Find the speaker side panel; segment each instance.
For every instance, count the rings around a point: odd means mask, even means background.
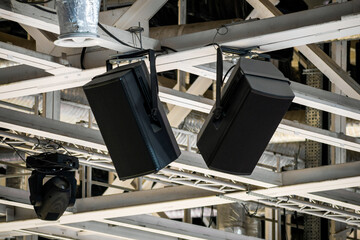
[[[121,179],[129,178],[155,171],[154,170],[154,165],[152,160],[148,153],[148,150],[138,126],[135,116],[134,109],[129,102],[129,97],[124,86],[124,81],[129,82],[137,82],[132,71],[127,71],[129,72],[120,78],[115,76],[113,80],[103,83],[85,88],[84,89],[89,102],[111,157],[114,165],[118,174]],[[144,101],[139,91],[133,91],[130,97],[138,100],[137,105],[143,105]]]

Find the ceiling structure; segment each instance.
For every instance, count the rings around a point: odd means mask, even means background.
[[[213,46],[205,46],[215,39],[218,44],[245,49],[249,49],[258,54],[294,47],[300,58],[308,60],[328,78],[343,94],[314,88],[294,81],[290,85],[295,95],[294,103],[353,119],[356,125],[360,119],[360,85],[342,68],[338,62],[330,57],[316,43],[335,42],[349,38],[357,40],[360,33],[360,0],[326,5],[300,12],[283,15],[275,6],[280,1],[272,0],[246,0],[254,9],[249,15],[250,20],[233,22],[226,26],[226,34],[217,34],[223,26],[183,35],[163,37],[155,39],[149,37],[149,20],[166,4],[166,0],[107,1],[107,7],[114,5],[127,7],[101,11],[99,20],[109,32],[129,45],[140,44],[127,29],[140,23],[145,29],[142,44],[144,48],[160,49],[164,46],[178,50],[157,56],[157,73],[178,69],[197,76],[185,91],[179,91],[179,84],[172,88],[164,85],[159,88],[159,95],[162,102],[166,103],[169,111],[168,118],[182,151],[180,158],[161,171],[133,181],[101,183],[91,179],[91,168],[98,168],[116,174],[107,150],[87,104],[61,100],[59,90],[73,89],[84,85],[97,75],[106,72],[105,62],[111,55],[134,50],[120,44],[101,29],[97,29],[100,36],[99,47],[87,49],[83,63],[87,69],[81,69],[81,49],[67,49],[54,46],[53,41],[59,33],[58,19],[50,5],[41,9],[13,0],[0,1],[0,18],[19,23],[36,42],[36,51],[20,46],[10,41],[0,43],[0,58],[17,63],[0,69],[0,125],[1,147],[8,147],[3,141],[11,141],[18,149],[37,154],[44,150],[38,146],[48,144],[49,140],[61,143],[70,153],[79,157],[83,172],[77,177],[82,183],[82,197],[56,222],[47,222],[37,219],[28,200],[29,191],[0,186],[0,213],[6,220],[0,223],[0,238],[23,236],[40,236],[52,239],[198,239],[258,239],[250,237],[149,215],[174,210],[211,206],[236,202],[240,203],[253,202],[269,207],[302,213],[344,223],[349,227],[360,228],[360,198],[356,188],[360,186],[360,161],[297,170],[281,171],[286,162],[307,161],[296,156],[266,151],[251,176],[237,176],[208,169],[196,147],[196,134],[178,127],[192,110],[205,114],[209,113],[214,103],[213,99],[203,96],[214,83],[216,51]],[[292,142],[307,139],[343,149],[360,152],[360,135],[349,136],[341,132],[313,127],[297,121],[283,119],[277,130],[277,134],[283,134]],[[97,184],[108,187],[107,195],[91,197],[91,185]],[[0,157],[1,164],[20,167],[18,162],[12,162]],[[38,116],[38,112],[46,102],[45,117]],[[224,64],[225,71],[233,65],[229,61]],[[264,167],[268,162],[277,163],[272,167]],[[25,177],[29,175],[28,170],[22,170]],[[84,126],[75,123],[83,119]],[[43,93],[49,93],[44,97],[39,96]]]

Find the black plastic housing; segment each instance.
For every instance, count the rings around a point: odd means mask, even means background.
[[[101,75],[97,76],[90,82],[83,87],[85,93],[113,162],[119,177],[121,180],[137,177],[156,172],[160,170],[179,157],[180,151],[162,106],[158,97],[157,106],[158,114],[154,120],[151,113],[152,108],[150,82],[150,78],[145,63],[143,61],[119,67]]]
[[[282,118],[288,109],[294,97],[292,90],[290,89],[289,82],[278,69],[269,62],[241,58],[235,67],[229,79],[222,90],[221,100],[222,114],[220,119],[216,119],[214,115],[215,105],[207,118],[198,136],[198,140],[197,145],[203,157],[209,168],[220,171],[233,174],[241,174],[246,175],[251,174]]]

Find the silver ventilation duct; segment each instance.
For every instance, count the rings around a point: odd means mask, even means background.
[[[60,34],[59,39],[54,42],[56,45],[64,47],[88,47],[97,45],[99,36],[97,34],[98,21],[100,8],[100,0],[56,0],[57,12],[59,22],[60,30]]]

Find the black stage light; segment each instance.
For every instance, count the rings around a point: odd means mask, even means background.
[[[134,63],[119,67],[99,76],[95,77],[90,83],[86,84],[83,88],[100,130],[118,175],[122,180],[141,176],[159,171],[167,165],[178,158],[180,151],[173,134],[162,105],[158,97],[158,90],[154,56],[154,52],[150,51],[149,55],[151,75],[150,77],[144,61]]]
[[[43,220],[56,220],[60,218],[66,209],[67,207],[75,205],[76,185],[75,173],[73,170],[78,169],[79,165],[78,159],[72,156],[56,153],[42,153],[44,154],[30,156],[26,159],[27,167],[35,169],[29,178],[30,200],[38,217]],[[54,176],[44,184],[43,183],[44,178],[49,175]]]
[[[217,83],[216,104],[207,118],[198,136],[198,140],[197,145],[201,154],[206,162],[209,168],[220,171],[235,174],[251,174],[276,129],[291,103],[294,95],[289,85],[289,82],[278,69],[269,62],[241,58],[236,65],[228,81],[225,85],[221,94],[222,76],[222,61],[221,50],[218,50],[218,66],[217,73],[221,73],[217,78]]]

